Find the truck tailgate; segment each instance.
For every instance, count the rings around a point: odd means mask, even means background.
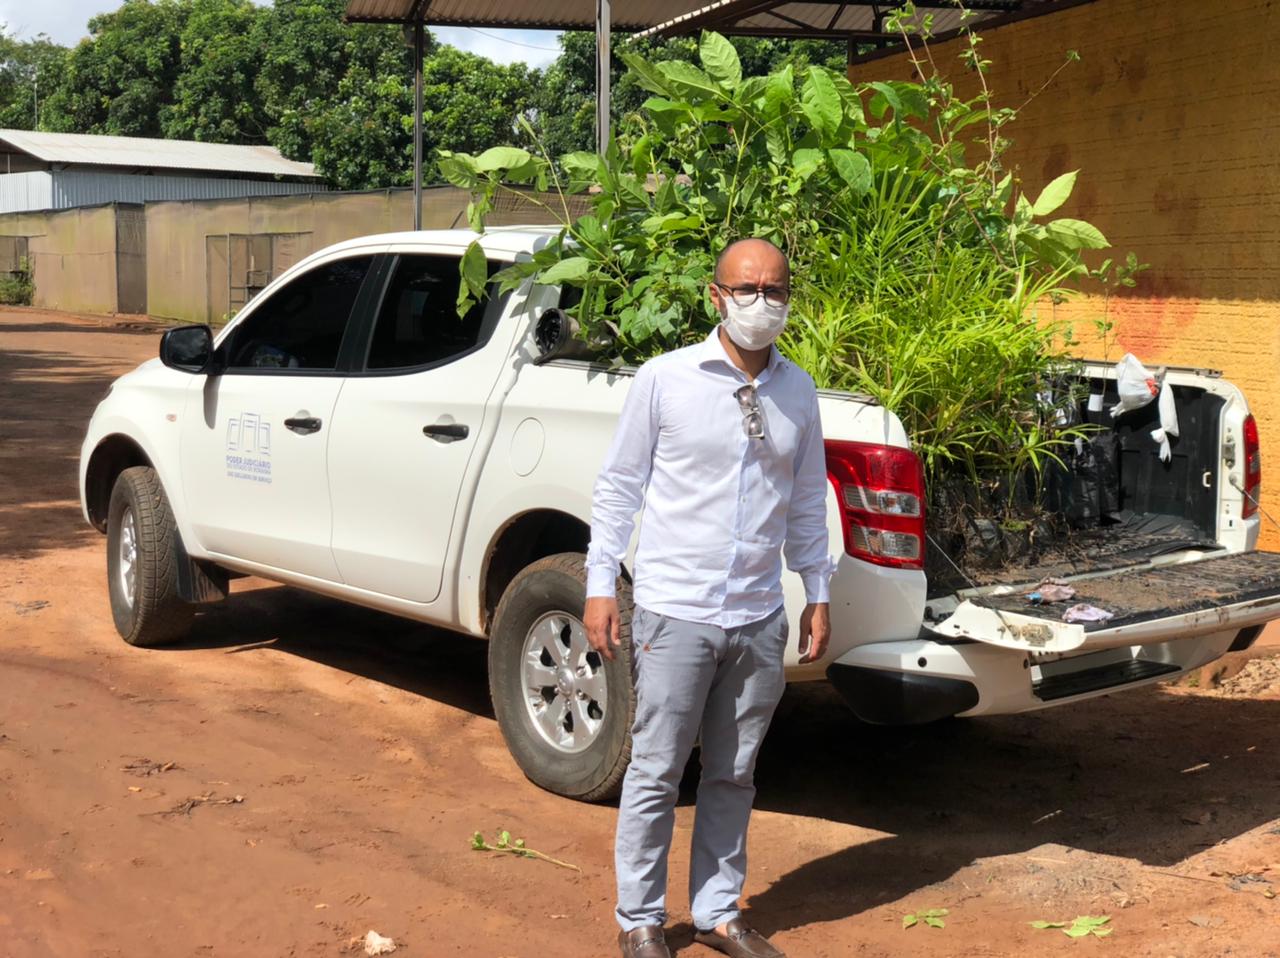
[[[1077,593],[1073,600],[1035,607],[1026,597],[1036,586],[973,595],[965,599],[950,616],[929,628],[951,639],[968,639],[1024,651],[1057,653],[1129,646],[1246,628],[1280,617],[1280,553],[1247,552],[1214,556],[1193,561],[1139,568],[1070,580]],[[1062,620],[1063,611],[1080,602],[1110,611],[1114,616],[1105,622],[1067,623]]]

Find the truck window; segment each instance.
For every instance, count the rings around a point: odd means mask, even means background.
[[[294,278],[256,305],[252,313],[233,331],[226,370],[335,370],[343,336],[359,291],[373,260],[373,256],[360,256],[329,262]]]
[[[457,257],[445,255],[400,255],[377,317],[366,364],[368,370],[412,369],[452,361],[485,345],[501,315],[506,297],[498,294],[495,286],[490,284],[487,296],[460,317],[456,306],[460,283]],[[491,261],[490,276],[502,265]]]

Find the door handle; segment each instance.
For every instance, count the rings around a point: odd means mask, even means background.
[[[434,439],[448,441],[454,441],[467,438],[469,434],[469,427],[464,424],[449,423],[451,424],[436,424],[423,427],[423,434]]]
[[[310,417],[292,417],[284,420],[284,424],[286,428],[302,435],[307,435],[315,433],[321,429],[322,421],[320,418]]]

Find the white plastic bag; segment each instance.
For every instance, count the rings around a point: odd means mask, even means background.
[[[1160,383],[1133,354],[1127,353],[1116,366],[1117,386],[1119,401],[1111,410],[1112,418],[1117,417],[1127,412],[1144,407],[1158,397],[1159,428],[1152,431],[1150,435],[1159,445],[1158,455],[1162,461],[1167,462],[1171,459],[1170,438],[1179,436],[1179,429],[1172,389],[1169,385]]]
[[[1157,397],[1159,389],[1157,380],[1133,354],[1127,352],[1116,366],[1117,386],[1119,397],[1119,403],[1111,408],[1111,414],[1113,418],[1130,411],[1144,407]]]
[[[1168,383],[1164,383],[1161,388],[1158,400],[1158,408],[1160,423],[1160,427],[1151,432],[1151,437],[1160,444],[1159,456],[1162,461],[1167,462],[1171,459],[1170,437],[1176,437],[1180,434],[1172,388]]]

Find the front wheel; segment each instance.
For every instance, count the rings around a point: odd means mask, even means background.
[[[131,645],[146,647],[162,645],[174,641],[186,633],[195,610],[178,596],[179,539],[175,521],[159,477],[152,468],[139,466],[123,470],[114,485],[109,504],[107,538],[107,567],[110,604],[115,625],[121,636]]]
[[[522,570],[507,587],[495,614],[489,645],[490,692],[497,720],[513,757],[531,782],[557,794],[585,801],[604,801],[617,796],[630,758],[630,732],[635,706],[631,667],[631,598],[629,584],[619,581],[618,600],[621,619],[621,644],[610,661],[589,647],[581,616],[585,600],[585,563],[582,554],[566,553],[543,558]]]

